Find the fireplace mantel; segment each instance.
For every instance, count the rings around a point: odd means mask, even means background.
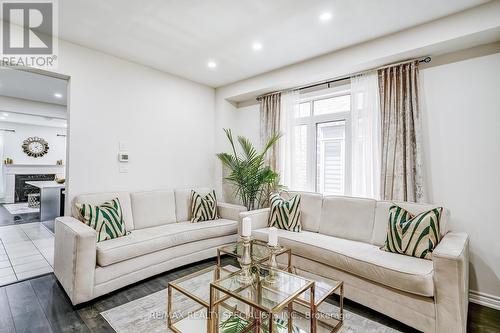
[[[8,175],[11,174],[13,175],[18,174],[34,174],[42,172],[45,173],[47,172],[52,173],[64,173],[65,169],[65,165],[58,165],[28,164],[4,164],[4,174]]]
[[[7,168],[18,167],[62,167],[65,165],[51,164],[5,164],[3,165]]]
[[[3,169],[5,177],[5,194],[3,202],[8,203],[13,203],[15,200],[15,174],[56,174],[60,178],[65,178],[65,165],[61,165],[33,164],[4,164]]]

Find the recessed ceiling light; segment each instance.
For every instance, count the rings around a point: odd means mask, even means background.
[[[4,117],[8,117],[10,115],[7,113],[2,113],[3,118]]]
[[[58,98],[62,98],[64,96],[60,93],[54,93],[54,97]]]
[[[252,45],[252,49],[255,51],[261,50],[263,46],[262,45],[260,42],[254,42]]]
[[[207,64],[208,68],[213,69],[217,67],[217,63],[214,61],[209,61]]]
[[[332,18],[332,14],[329,12],[326,12],[322,13],[319,17],[320,21],[324,22],[328,21]]]

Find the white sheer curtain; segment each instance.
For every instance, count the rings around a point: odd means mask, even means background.
[[[280,184],[290,187],[292,183],[292,158],[293,135],[295,114],[295,110],[297,107],[297,103],[299,95],[299,91],[288,91],[281,94],[281,107],[280,130],[284,137],[280,140],[279,153],[279,159],[278,168],[280,176]]]
[[[371,71],[351,78],[351,125],[352,147],[352,196],[366,197],[380,199],[380,155],[381,149],[380,144],[381,140],[380,127],[380,111],[378,81],[377,71]]]

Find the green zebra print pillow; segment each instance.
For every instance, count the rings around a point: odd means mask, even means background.
[[[204,197],[197,193],[196,191],[192,190],[191,193],[191,222],[198,222],[205,221],[214,220],[219,218],[217,208],[217,202],[216,197],[215,190],[213,190]]]
[[[431,259],[433,251],[441,239],[440,226],[440,219],[444,208],[438,207],[429,211],[414,216],[404,209],[396,205],[392,205],[389,210],[389,221],[386,241],[383,250],[415,257],[427,259]]]
[[[268,223],[270,227],[274,227],[290,231],[300,232],[302,228],[301,226],[300,195],[296,195],[288,201],[284,199],[278,194],[272,194],[270,197],[270,211]]]
[[[120,202],[118,198],[112,200],[99,205],[85,204],[77,203],[76,206],[80,214],[80,220],[87,225],[96,230],[97,234],[97,242],[103,241],[120,237],[126,235],[126,231]]]

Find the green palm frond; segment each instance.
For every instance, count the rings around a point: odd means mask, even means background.
[[[220,153],[216,155],[225,167],[229,170],[229,174],[225,177],[225,181],[232,184],[235,189],[235,194],[240,198],[242,203],[250,210],[262,207],[268,203],[269,193],[277,190],[282,187],[279,184],[279,175],[266,165],[266,154],[278,141],[283,136],[279,133],[273,135],[266,143],[262,151],[258,152],[249,139],[241,136],[236,137],[241,148],[242,154],[238,154],[233,137],[231,129],[223,129],[231,146],[232,153]]]
[[[236,333],[243,332],[248,324],[248,321],[238,316],[233,314],[227,319],[221,323],[220,324],[221,332],[224,333]]]
[[[219,324],[222,333],[239,333],[245,331],[250,321],[244,319],[239,316],[235,314],[231,314],[226,320]],[[287,329],[288,325],[285,321],[279,318],[275,318],[273,324],[273,331],[276,332],[282,331]],[[265,333],[269,332],[268,325],[268,321],[264,321],[261,327],[261,332]],[[296,326],[292,327],[292,333],[298,332],[300,331]],[[252,333],[255,331],[253,330],[248,331]]]
[[[282,134],[280,133],[274,133],[264,146],[264,149],[262,153],[263,154],[265,155],[270,148],[275,145],[282,136]]]
[[[243,136],[238,136],[238,141],[240,144],[242,148],[243,152],[245,156],[248,161],[253,161],[256,159],[257,155],[257,151],[248,138],[242,137]]]

